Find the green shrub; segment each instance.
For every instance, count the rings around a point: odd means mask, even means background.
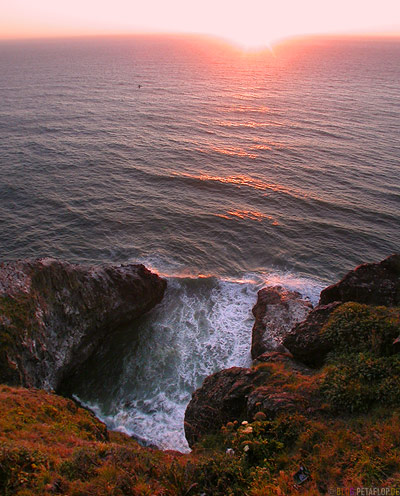
[[[191,463],[182,464],[178,460],[174,460],[169,467],[165,470],[164,480],[171,493],[177,496],[185,496],[191,492],[198,484],[194,479],[195,470],[195,466]]]
[[[347,354],[334,354],[329,357],[328,364],[324,370],[325,374],[321,382],[321,393],[323,397],[329,404],[333,410],[352,413],[368,412],[374,405],[384,404],[395,406],[400,406],[400,392],[398,387],[400,372],[400,356],[378,357],[370,353],[349,353]]]
[[[241,458],[220,453],[208,458],[204,459],[197,464],[193,476],[197,483],[196,492],[212,496],[242,496],[245,494],[250,482],[247,476],[247,473],[243,465]]]
[[[400,335],[400,308],[376,307],[350,302],[342,305],[333,312],[328,321],[321,331],[332,344],[337,351],[370,352],[379,356],[388,356],[394,353],[393,341]]]

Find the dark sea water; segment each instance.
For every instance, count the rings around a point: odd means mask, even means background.
[[[248,365],[252,322],[251,309],[260,286],[279,283],[298,290],[315,302],[321,288],[361,262],[379,260],[400,248],[400,40],[314,39],[287,43],[261,53],[241,52],[220,42],[192,37],[136,37],[121,38],[0,43],[0,252],[2,260],[49,255],[77,262],[141,262],[168,277],[169,287],[163,304],[132,328],[121,330],[101,359],[86,364],[73,391],[112,427],[121,429],[164,447],[186,448],[183,433],[183,412],[192,392],[208,374],[230,365]]]

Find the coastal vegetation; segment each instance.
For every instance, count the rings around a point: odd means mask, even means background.
[[[311,375],[293,374],[289,366],[281,362],[262,363],[254,366],[265,372],[265,387],[297,395],[307,401],[308,411],[282,411],[274,418],[269,418],[262,412],[256,413],[253,419],[240,419],[226,424],[217,432],[204,437],[189,455],[142,447],[136,441],[121,433],[111,432],[88,411],[77,406],[74,401],[40,390],[0,386],[0,491],[6,496],[50,495],[54,494],[83,495],[209,495],[324,494],[331,488],[376,486],[393,487],[400,482],[400,396],[399,392],[400,360],[398,355],[390,355],[385,339],[389,342],[399,329],[400,309],[377,307],[348,303],[336,310],[323,331],[335,337],[345,335],[347,340],[337,340],[338,349],[328,357],[324,366]],[[301,465],[306,466],[312,476],[300,486],[293,477]]]
[[[6,385],[0,386],[0,494],[7,496],[59,495],[78,496],[174,496],[227,496],[306,495],[337,494],[350,488],[363,487],[396,488],[400,483],[400,358],[397,338],[400,334],[400,308],[349,301],[341,303],[329,314],[318,332],[318,338],[327,352],[320,366],[310,368],[296,361],[286,352],[266,353],[255,360],[251,369],[229,368],[208,378],[203,385],[223,394],[223,388],[214,389],[222,379],[227,386],[232,378],[235,386],[224,399],[229,399],[225,418],[210,403],[205,414],[212,417],[209,430],[187,437],[193,450],[186,454],[142,446],[134,439],[122,433],[109,431],[93,414],[72,400],[44,390]],[[15,329],[14,338],[33,316],[27,302],[19,308],[2,298],[2,349],[6,354],[8,339],[5,329]]]

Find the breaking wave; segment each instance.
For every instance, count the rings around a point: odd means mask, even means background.
[[[258,290],[266,285],[283,285],[289,289],[297,290],[316,304],[322,285],[320,281],[297,277],[290,273],[262,272],[247,274],[241,279],[230,280],[213,277],[168,277],[168,287],[163,302],[135,325],[125,329],[113,338],[113,345],[93,361],[86,364],[79,381],[74,389],[76,396],[112,429],[122,431],[137,438],[145,444],[153,444],[165,449],[189,450],[183,430],[185,410],[193,391],[200,386],[205,377],[219,370],[235,366],[250,366],[251,331],[254,320],[251,311],[256,301]]]

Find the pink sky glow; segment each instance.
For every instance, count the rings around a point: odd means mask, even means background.
[[[214,35],[247,45],[267,44],[277,39],[296,35],[319,34],[365,34],[400,35],[400,0],[193,0],[28,0],[6,0],[0,4],[0,38],[17,38],[147,33],[198,33]]]

